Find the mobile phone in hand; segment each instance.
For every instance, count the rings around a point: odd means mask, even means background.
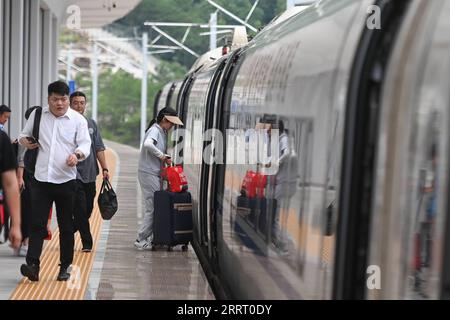
[[[35,144],[39,142],[33,137],[26,137],[26,139],[27,139],[29,143]]]

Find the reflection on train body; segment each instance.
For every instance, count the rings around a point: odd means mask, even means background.
[[[449,297],[450,276],[443,271],[450,267],[450,224],[448,217],[448,190],[450,54],[450,2],[441,0],[324,0],[288,20],[261,31],[248,45],[188,74],[184,80],[167,84],[159,100],[176,107],[192,135],[175,138],[180,142],[174,151],[179,161],[188,159],[185,168],[194,202],[194,246],[220,297],[248,299],[413,299]],[[374,3],[381,9],[383,29],[367,29],[368,8]],[[220,149],[216,133],[204,141],[197,137],[212,128],[221,130],[225,143]],[[264,158],[277,161],[250,161],[254,150]],[[224,158],[225,164],[204,161],[212,157]],[[213,155],[203,155],[205,147],[214,150]],[[372,275],[370,270],[380,270],[379,274]]]

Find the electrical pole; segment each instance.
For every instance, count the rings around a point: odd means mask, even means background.
[[[217,48],[217,10],[216,12],[211,14],[210,27],[211,25],[210,30],[211,34],[210,35],[210,50],[213,50]]]
[[[92,119],[97,122],[98,108],[97,102],[98,98],[98,71],[97,48],[97,44],[94,40],[93,47],[93,55],[91,60],[92,80]]]
[[[144,32],[142,35],[142,56],[143,54],[142,61],[142,77],[141,100],[141,120],[140,141],[140,145],[142,145],[145,133],[147,118],[147,86],[148,64],[147,48],[148,46],[148,33]]]

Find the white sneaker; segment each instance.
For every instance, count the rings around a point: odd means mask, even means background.
[[[28,246],[26,245],[22,245],[19,250],[18,255],[18,256],[22,257],[26,257],[27,256]]]
[[[151,244],[145,240],[139,241],[140,240],[136,240],[134,243],[134,245],[137,249],[142,250],[150,250],[151,248]]]

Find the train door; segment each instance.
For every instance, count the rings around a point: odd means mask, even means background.
[[[354,60],[347,97],[347,103],[345,119],[344,146],[342,160],[341,188],[338,201],[338,208],[339,214],[337,226],[334,268],[333,291],[333,299],[363,299],[366,291],[366,268],[368,256],[371,209],[373,202],[373,197],[375,169],[375,157],[377,150],[377,144],[383,85],[393,49],[401,26],[410,1],[406,0],[389,1],[381,0],[375,2],[381,12],[381,28],[364,28]]]
[[[207,172],[208,176],[207,194],[209,195],[207,204],[211,219],[210,224],[211,232],[210,236],[211,242],[211,254],[210,261],[212,261],[212,267],[215,274],[220,274],[219,270],[220,268],[217,252],[218,248],[218,242],[221,238],[222,214],[222,210],[225,176],[225,166],[221,161],[212,163],[209,167]],[[225,161],[226,155],[225,137],[229,113],[229,98],[227,98],[231,93],[231,89],[232,87],[230,83],[233,70],[235,69],[241,49],[236,49],[230,56],[223,65],[223,69],[214,98],[215,102],[215,110],[212,119],[211,127],[217,129],[222,135],[223,141],[220,141],[222,149],[217,148],[217,140],[213,138],[214,144],[212,147],[216,153],[216,157]],[[217,154],[219,152],[223,153],[221,157]]]
[[[396,45],[384,87],[380,134],[377,142],[379,150],[377,158],[375,196],[372,208],[372,227],[370,231],[370,259],[367,266],[374,271],[365,291],[366,297],[370,299],[436,299],[449,297],[449,219],[448,190],[449,168],[450,46],[449,27],[450,3],[446,1],[413,1]]]
[[[212,225],[210,199],[211,199],[211,187],[210,183],[211,179],[211,165],[214,161],[215,156],[214,152],[217,145],[215,139],[219,139],[211,129],[215,128],[214,123],[214,116],[221,112],[217,109],[216,98],[219,83],[226,61],[226,59],[220,63],[215,71],[210,83],[206,104],[205,123],[204,129],[205,135],[202,149],[204,152],[205,157],[202,162],[200,178],[200,191],[199,195],[201,218],[201,230],[203,243],[207,245],[208,250],[208,258],[212,259]]]

